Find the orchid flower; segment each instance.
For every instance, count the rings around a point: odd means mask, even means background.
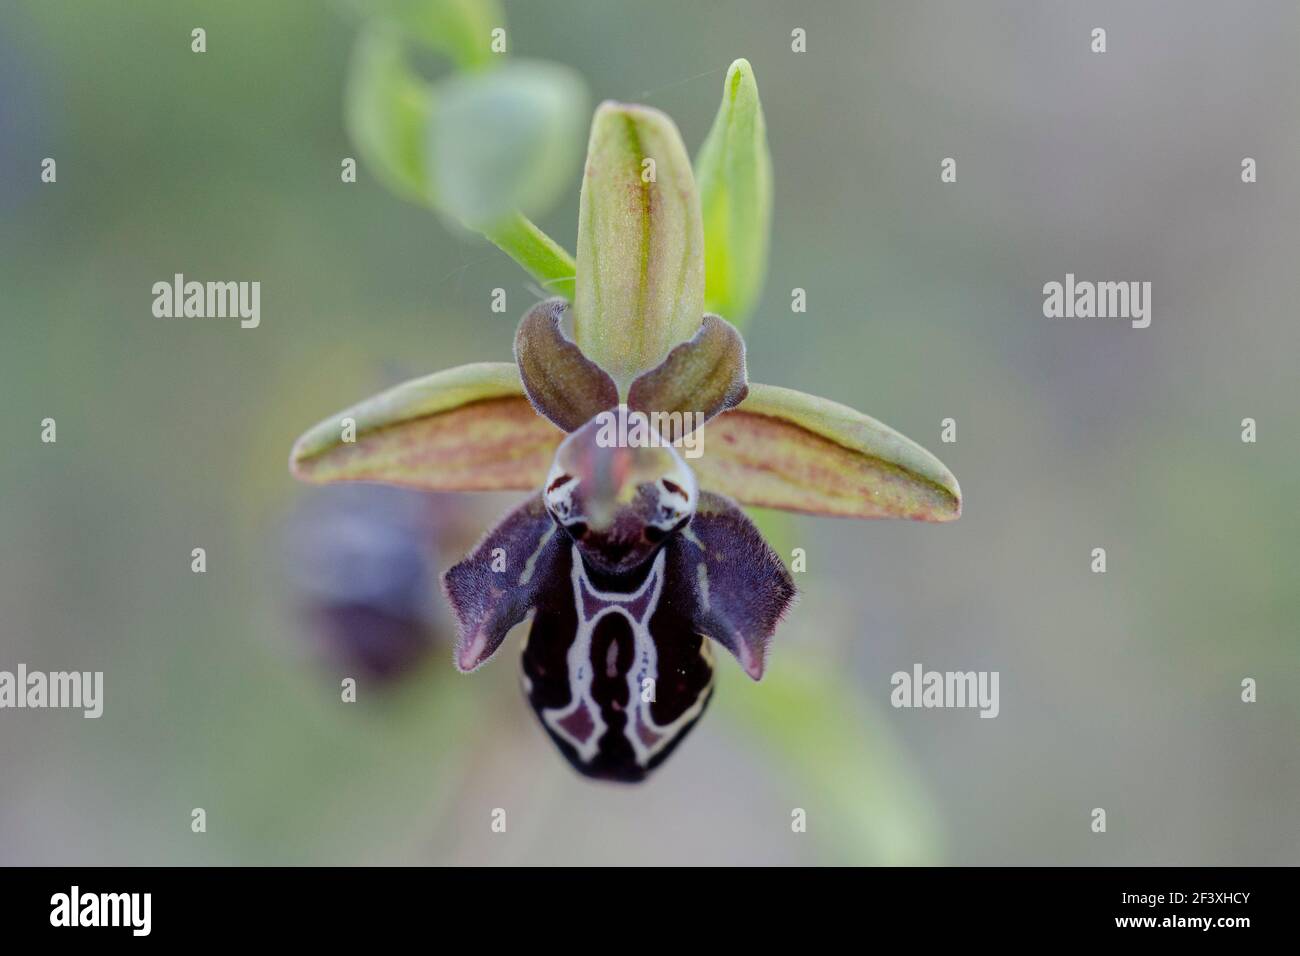
[[[332,416],[304,434],[292,448],[291,471],[306,482],[372,481],[437,491],[524,490],[530,495],[444,576],[444,589],[460,623],[455,666],[471,672],[493,657],[512,628],[532,615],[523,654],[524,690],[545,731],[581,774],[620,781],[639,781],[669,755],[704,711],[713,690],[712,642],[728,650],[752,679],[762,678],[773,633],[796,594],[791,574],[740,506],[751,505],[829,516],[949,521],[961,514],[959,484],[939,460],[908,438],[854,409],[798,391],[748,381],[742,334],[705,304],[731,303],[742,312],[755,300],[767,242],[751,229],[766,230],[766,144],[751,70],[742,59],[728,73],[719,120],[700,154],[703,199],[680,135],[669,117],[649,107],[606,102],[594,113],[581,196],[573,299],[551,298],[531,308],[518,325],[512,362],[469,364],[407,382]]]

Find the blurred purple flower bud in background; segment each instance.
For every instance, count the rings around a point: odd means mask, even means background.
[[[441,641],[451,644],[455,632],[438,602],[438,567],[460,552],[467,537],[457,516],[458,498],[381,485],[357,484],[316,489],[295,507],[287,524],[284,554],[293,610],[298,619],[298,630],[324,662],[344,675],[392,682],[415,667]],[[440,552],[449,551],[448,560],[440,562]]]

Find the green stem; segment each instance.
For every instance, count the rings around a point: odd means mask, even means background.
[[[522,214],[516,212],[500,224],[482,231],[487,238],[505,252],[538,281],[550,293],[572,301],[574,294],[576,264],[573,256]]]

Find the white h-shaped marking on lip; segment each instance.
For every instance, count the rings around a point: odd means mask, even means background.
[[[572,580],[578,625],[574,640],[567,653],[567,661],[571,700],[564,708],[542,709],[542,717],[553,731],[572,745],[583,762],[590,762],[598,752],[600,739],[608,728],[592,695],[593,668],[591,646],[595,626],[607,614],[621,614],[630,624],[638,664],[628,669],[629,709],[623,733],[631,745],[639,765],[644,766],[661,750],[675,739],[680,728],[699,715],[707,698],[707,688],[703,688],[696,701],[669,725],[661,726],[655,723],[650,712],[650,703],[642,700],[641,689],[644,679],[657,680],[657,652],[648,626],[664,590],[666,551],[659,551],[645,582],[633,593],[601,591],[590,582],[576,544],[572,548]],[[578,740],[562,723],[580,708],[586,707],[594,728],[585,741]],[[637,720],[660,738],[648,746],[636,732]],[[591,618],[587,616],[585,600],[591,596],[604,605]],[[648,592],[650,597],[640,615],[634,616],[626,606],[638,604]],[[701,656],[708,657],[707,644],[701,643]]]

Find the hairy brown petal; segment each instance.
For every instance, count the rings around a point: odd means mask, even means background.
[[[523,317],[516,333],[514,351],[526,394],[536,410],[565,431],[575,431],[599,413],[618,404],[618,391],[613,379],[594,362],[587,358],[575,343],[565,337],[559,325],[568,304],[560,297],[538,303]]]
[[[683,433],[688,433],[695,427],[694,412],[702,413],[701,423],[741,403],[748,394],[744,341],[739,332],[725,320],[715,315],[706,315],[693,338],[674,347],[660,365],[638,377],[629,389],[628,407],[645,412],[681,413],[689,423]]]

